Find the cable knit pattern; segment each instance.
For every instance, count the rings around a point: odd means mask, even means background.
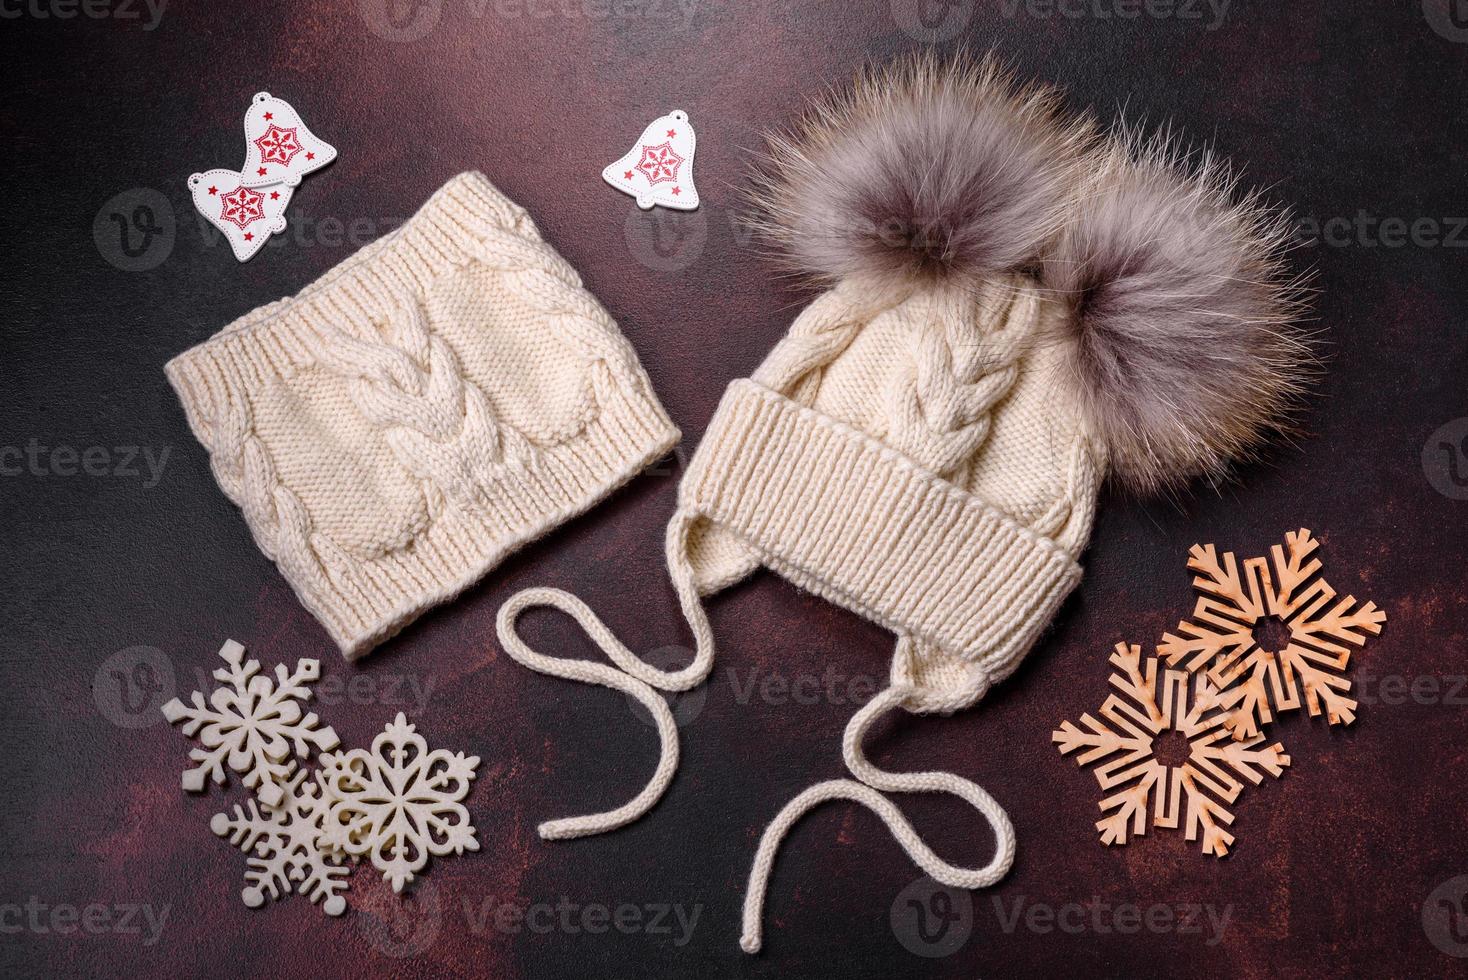
[[[452,179],[405,225],[351,257],[296,296],[261,307],[168,364],[167,371],[224,492],[240,506],[257,542],[349,658],[366,652],[431,606],[457,594],[518,547],[585,509],[671,448],[678,438],[629,345],[568,264],[542,240],[529,217],[477,173]]]

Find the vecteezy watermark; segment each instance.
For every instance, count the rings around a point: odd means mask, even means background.
[[[1445,497],[1455,500],[1468,500],[1468,417],[1453,420],[1443,425],[1433,432],[1424,445],[1421,458],[1424,474],[1435,490]]]
[[[1468,42],[1468,0],[1422,0],[1423,13],[1427,22],[1436,33],[1447,40],[1458,43]]]
[[[1376,675],[1364,670],[1353,677],[1353,697],[1363,705],[1370,706],[1376,705],[1395,706],[1404,705],[1460,707],[1468,706],[1468,674],[1423,674],[1412,676],[1397,674]]]
[[[139,272],[156,268],[174,253],[179,231],[179,222],[169,197],[155,188],[133,188],[113,196],[98,210],[93,223],[93,239],[100,255],[107,263],[124,272]],[[269,236],[265,249],[292,248],[358,249],[390,233],[404,223],[404,217],[320,216],[295,210],[288,213],[285,231]],[[229,248],[225,235],[190,205],[199,242],[204,249]]]
[[[1096,896],[1085,902],[1069,902],[1056,905],[1043,902],[1032,902],[1022,895],[1009,902],[997,895],[990,898],[1001,930],[1008,935],[1020,929],[1034,934],[1047,935],[1057,932],[1066,934],[1123,935],[1143,933],[1205,936],[1204,945],[1211,947],[1221,942],[1233,913],[1232,903],[1217,907],[1210,903],[1165,903],[1107,902]]]
[[[742,680],[736,668],[728,668],[725,673],[737,704],[746,705],[756,698],[765,704],[777,706],[789,703],[802,704],[860,705],[866,703],[883,685],[879,678],[866,674],[847,674],[829,664],[822,674],[805,673],[790,675],[763,672],[758,667],[750,668]]]
[[[701,715],[708,698],[708,685],[701,684],[689,690],[678,692],[658,693],[667,699],[675,722],[679,728],[689,725]],[[675,671],[691,663],[694,656],[693,652],[684,647],[673,645],[652,649],[641,658],[648,664],[665,672]],[[655,727],[655,719],[645,706],[633,696],[627,694],[627,702],[634,715],[647,726]]]
[[[80,906],[70,903],[47,903],[32,894],[25,902],[0,902],[0,934],[73,935],[97,936],[106,935],[139,936],[143,946],[150,947],[157,943],[164,929],[171,910],[171,903],[158,908],[148,903],[90,903]]]
[[[373,218],[362,216],[346,219],[334,216],[319,217],[306,213],[292,213],[287,216],[286,231],[270,236],[264,247],[270,249],[320,247],[330,249],[345,248],[355,250],[380,238],[403,224],[405,219],[397,217]],[[206,219],[195,211],[201,242],[206,249],[227,245],[226,237]]]
[[[1048,19],[1056,17],[1069,20],[1168,20],[1200,23],[1207,32],[1216,31],[1226,19],[1232,0],[1000,0],[999,6],[1004,18],[1013,19],[1021,15],[1036,19]]]
[[[67,20],[79,17],[96,20],[114,20],[126,22],[140,22],[142,31],[153,31],[158,26],[170,0],[0,0],[0,19],[10,19]],[[146,13],[147,21],[142,20]]]
[[[114,477],[125,479],[140,479],[143,489],[157,487],[172,448],[129,445],[113,447],[99,446],[78,447],[69,445],[46,446],[33,436],[24,446],[0,446],[0,476],[7,477],[31,476],[40,478],[55,477],[67,478],[82,476],[95,478]]]
[[[162,705],[172,699],[181,686],[179,671],[169,656],[154,646],[138,645],[121,649],[105,659],[93,675],[92,689],[94,701],[100,713],[119,728],[139,729],[163,722]],[[323,677],[311,688],[314,702],[328,708],[340,705],[401,707],[416,716],[424,712],[437,684],[434,677],[408,673],[377,673],[364,672],[347,675],[331,674]],[[217,685],[209,669],[201,665],[192,668],[193,691],[209,692]],[[190,672],[184,671],[185,683]]]
[[[1468,875],[1459,875],[1437,886],[1427,897],[1422,906],[1422,924],[1427,937],[1438,950],[1449,956],[1460,958],[1468,957]]]
[[[416,674],[389,674],[355,673],[350,676],[332,675],[321,678],[312,688],[313,698],[317,703],[328,707],[341,704],[356,706],[382,705],[407,707],[410,715],[418,715],[424,711],[436,685],[434,677],[421,678]]]
[[[681,903],[652,902],[639,904],[628,902],[613,904],[576,902],[563,895],[555,902],[519,902],[498,900],[492,896],[476,901],[466,896],[462,901],[463,911],[470,933],[478,937],[494,932],[505,935],[517,935],[527,932],[540,935],[559,934],[566,935],[619,933],[625,935],[668,936],[676,948],[686,946],[691,940],[703,910],[701,902],[688,907]]]
[[[953,39],[969,24],[974,12],[974,0],[890,0],[890,10],[894,23],[909,37],[922,43],[937,43]]]
[[[974,923],[973,901],[970,892],[943,885],[931,878],[924,876],[915,880],[898,894],[891,907],[889,918],[893,934],[904,948],[915,955],[927,958],[938,958],[950,955],[963,947],[971,935]]]
[[[100,254],[108,263],[125,272],[145,271],[154,268],[167,259],[172,252],[176,237],[176,218],[171,202],[164,194],[154,188],[133,188],[115,195],[102,205],[94,218],[93,227],[94,242]]]
[[[792,673],[767,672],[756,666],[744,671],[732,667],[715,676],[728,684],[736,704],[746,706],[755,701],[771,706],[827,704],[861,706],[885,685],[881,678],[868,674],[848,674],[829,664],[822,673]],[[712,683],[667,695],[674,718],[680,728],[688,726],[699,717],[706,705]],[[668,646],[651,651],[642,658],[660,670],[671,671],[692,663],[693,652],[681,646]],[[653,718],[640,701],[629,695],[627,701],[634,714],[648,726],[654,725]]]
[[[137,645],[120,650],[105,659],[95,673],[92,686],[93,698],[99,712],[116,726],[127,729],[138,729],[150,726],[163,720],[162,706],[174,697],[176,689],[176,676],[172,661],[163,651],[151,646]]]
[[[1304,246],[1321,245],[1333,248],[1380,248],[1391,250],[1406,248],[1468,248],[1468,216],[1423,216],[1409,217],[1372,214],[1364,209],[1358,209],[1355,215],[1327,217],[1303,216],[1296,221],[1294,232],[1296,241]]]
[[[358,8],[361,18],[373,34],[389,42],[406,43],[423,39],[440,25],[446,8],[475,20],[490,16],[502,20],[520,19],[609,21],[639,19],[671,22],[686,29],[700,0],[466,0],[449,5],[442,0],[359,0]]]
[[[644,211],[632,203],[624,223],[624,239],[631,254],[640,264],[652,270],[666,272],[680,271],[694,264],[702,255],[708,236],[707,208],[690,211],[673,211],[661,208]]]
[[[416,956],[432,945],[440,931],[443,914],[443,899],[432,880],[420,877],[400,895],[379,887],[359,894],[354,888],[352,916],[359,932],[373,949],[389,958],[400,959]]]

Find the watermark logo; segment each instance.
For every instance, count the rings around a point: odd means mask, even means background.
[[[154,647],[139,645],[120,650],[108,657],[95,672],[92,687],[94,700],[100,713],[119,728],[141,729],[163,721],[162,706],[175,696],[176,676],[172,661],[164,652]]]
[[[1356,674],[1353,680],[1353,695],[1362,705],[1371,706],[1379,704],[1391,707],[1403,705],[1460,707],[1468,706],[1468,674],[1425,674],[1413,675],[1393,674],[1377,675],[1367,670]]]
[[[105,261],[122,271],[131,272],[145,271],[156,267],[169,257],[175,244],[177,223],[172,205],[165,195],[153,188],[132,188],[110,198],[98,211],[93,221],[93,238],[99,252]]]
[[[691,941],[703,908],[702,903],[686,906],[681,903],[653,902],[642,904],[623,902],[615,905],[576,902],[563,895],[555,902],[544,901],[521,904],[488,897],[477,903],[466,897],[463,901],[463,912],[470,934],[483,937],[491,932],[513,936],[527,932],[539,935],[599,935],[615,932],[624,935],[668,936],[675,947],[682,948]]]
[[[33,436],[25,445],[0,445],[0,477],[18,477],[27,475],[40,478],[57,477],[114,477],[122,479],[139,479],[144,489],[153,489],[160,481],[172,447],[131,446],[99,446],[45,445]]]
[[[79,16],[93,20],[113,20],[127,22],[139,22],[143,31],[150,32],[157,28],[170,0],[0,0],[0,19],[70,20]]]
[[[892,904],[889,917],[893,934],[904,948],[915,955],[926,958],[941,958],[952,954],[964,946],[971,935],[974,923],[973,901],[970,892],[943,885],[930,877],[924,876],[914,881],[901,891]]]
[[[420,715],[424,712],[436,686],[436,679],[431,675],[422,678],[417,673],[399,674],[380,674],[354,673],[346,677],[334,674],[322,678],[313,686],[312,697],[317,704],[328,707],[346,704],[355,707],[379,705],[403,707],[413,716]]]
[[[974,0],[890,0],[890,10],[894,22],[908,37],[922,43],[938,43],[952,39],[966,28],[974,13]]]
[[[527,18],[538,20],[551,19],[601,21],[640,19],[674,22],[681,21],[684,28],[691,22],[698,0],[469,0],[454,5],[453,10],[458,15],[475,21],[490,16],[502,21]],[[391,43],[410,43],[424,38],[439,26],[444,12],[444,0],[358,0],[359,15],[373,34]]]
[[[689,212],[674,212],[659,207],[645,212],[633,204],[624,223],[624,240],[634,259],[647,268],[663,272],[681,271],[694,264],[702,255],[708,236],[708,220],[705,208]]]
[[[1468,875],[1459,875],[1441,884],[1429,894],[1422,907],[1422,922],[1425,933],[1434,946],[1446,955],[1458,958],[1468,957]]]
[[[428,35],[438,24],[442,15],[442,0],[359,0],[359,13],[371,32],[384,40],[395,43],[405,43],[418,40]]]
[[[393,959],[403,959],[419,955],[433,944],[440,931],[443,914],[443,900],[435,884],[430,879],[420,878],[400,895],[379,887],[366,894],[355,894],[352,902],[354,919],[359,932],[378,953]]]
[[[228,246],[228,238],[197,210],[189,206],[183,219],[178,218],[168,197],[156,188],[134,188],[113,196],[99,209],[93,223],[93,240],[104,261],[124,272],[139,272],[153,269],[167,260],[174,252],[181,226],[188,227],[188,215],[192,215],[198,231],[198,242],[205,250]],[[269,236],[264,249],[295,248],[359,249],[402,226],[404,217],[315,215],[295,209],[288,214],[285,232]]]
[[[1425,19],[1434,31],[1447,40],[1457,43],[1468,42],[1468,0],[1423,0],[1422,6]]]
[[[1468,500],[1468,416],[1448,422],[1436,430],[1425,443],[1422,453],[1422,468],[1429,482],[1442,496],[1455,500]]]
[[[1062,934],[1131,935],[1145,932],[1154,935],[1168,934],[1204,936],[1204,945],[1212,947],[1222,942],[1233,913],[1233,905],[1214,906],[1210,903],[1164,903],[1108,902],[1095,895],[1087,902],[1072,901],[1056,905],[1044,902],[1032,902],[1022,895],[1007,904],[1001,896],[995,895],[990,899],[1001,929],[1006,934],[1012,934],[1019,929],[1038,935]]]
[[[1199,23],[1207,33],[1216,31],[1227,17],[1232,0],[999,0],[1004,18],[1013,19],[1020,15],[1036,19],[1060,18],[1069,20],[1126,21],[1143,19],[1176,21],[1182,23]]]
[[[870,700],[885,684],[880,678],[869,674],[847,674],[830,664],[821,675],[803,673],[790,676],[777,673],[764,673],[757,667],[750,668],[742,679],[737,668],[727,668],[726,675],[736,703],[746,705],[756,699],[766,705],[779,706],[791,703],[803,705],[827,704],[839,706],[848,705],[860,706]]]
[[[91,903],[81,906],[70,903],[46,903],[33,894],[24,902],[0,902],[0,935],[14,935],[24,933],[39,935],[79,935],[88,936],[111,935],[140,937],[142,947],[150,947],[158,943],[171,911],[171,904],[156,908],[151,903]]]
[[[701,715],[707,702],[709,684],[700,684],[693,689],[680,692],[657,693],[667,699],[676,724],[680,729],[692,723]],[[694,653],[686,648],[674,645],[652,649],[642,659],[651,666],[663,671],[678,670],[692,662]],[[626,699],[630,709],[639,720],[650,727],[656,727],[655,719],[645,706],[629,694]]]
[[[1297,220],[1294,230],[1295,239],[1299,244],[1309,246],[1321,245],[1331,248],[1404,249],[1468,248],[1468,216],[1418,216],[1378,215],[1361,208],[1352,216],[1337,216],[1327,217],[1303,216]]]

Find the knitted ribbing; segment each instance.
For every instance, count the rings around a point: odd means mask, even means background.
[[[851,427],[799,405],[750,380],[731,383],[680,486],[680,511],[706,518],[735,534],[767,564],[800,586],[858,612],[900,634],[916,636],[977,662],[1008,663],[1030,647],[1081,574],[1073,556],[990,506]]]
[[[436,603],[459,593],[516,548],[593,504],[671,447],[678,437],[625,339],[566,262],[541,239],[529,217],[478,174],[463,174],[446,184],[402,227],[352,256],[296,296],[259,308],[171,362],[166,369],[223,490],[242,509],[253,536],[349,658],[364,653]]]

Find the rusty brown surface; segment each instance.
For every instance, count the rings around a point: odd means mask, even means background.
[[[934,3],[919,20],[917,0],[835,3],[419,2],[398,23],[438,16],[420,40],[388,41],[379,3],[182,5],[138,17],[50,16],[65,0],[39,0],[5,23],[6,240],[0,446],[144,447],[169,453],[159,479],[22,472],[1,477],[6,750],[0,765],[0,962],[8,975],[557,976],[1418,976],[1462,973],[1456,913],[1425,929],[1422,908],[1468,892],[1465,844],[1465,485],[1463,432],[1438,429],[1466,414],[1463,228],[1465,33],[1444,3],[1234,4],[1160,5],[1082,4]],[[1298,259],[1319,268],[1317,318],[1332,358],[1304,438],[1226,490],[1173,505],[1104,498],[1082,585],[1021,671],[969,713],[881,724],[870,749],[889,768],[945,767],[979,781],[1003,802],[1019,831],[1018,862],[1002,887],[974,894],[969,935],[947,956],[915,956],[892,912],[918,874],[873,817],[851,806],[827,805],[800,824],[784,849],[770,895],[765,953],[751,959],[736,946],[742,886],[761,827],[802,787],[841,774],[839,735],[859,700],[886,675],[889,635],[764,573],[711,604],[718,665],[701,703],[688,704],[681,773],[651,817],[619,833],[566,844],[539,841],[537,821],[619,803],[640,787],[655,759],[655,738],[619,695],[530,674],[503,657],[492,630],[496,607],[519,587],[550,583],[582,595],[635,650],[688,643],[662,564],[662,527],[672,509],[678,466],[671,463],[527,550],[356,667],[342,663],[218,490],[160,370],[163,361],[258,304],[298,290],[355,248],[405,216],[455,172],[479,168],[526,209],[622,325],[691,450],[728,380],[750,372],[809,296],[780,281],[731,219],[748,155],[763,127],[790,120],[808,96],[867,61],[926,44],[996,50],[1110,120],[1120,108],[1214,141],[1275,197],[1327,229]],[[1275,726],[1295,765],[1240,800],[1234,854],[1220,862],[1166,832],[1111,850],[1097,843],[1095,783],[1049,744],[1054,725],[1100,706],[1115,642],[1153,642],[1189,611],[1186,549],[1197,541],[1252,554],[1302,525],[1319,534],[1333,585],[1384,607],[1391,620],[1353,668],[1370,699],[1349,731],[1291,715]],[[192,690],[227,636],[270,663],[319,656],[337,690],[316,707],[349,743],[364,743],[401,709],[437,744],[483,757],[471,803],[482,851],[436,864],[406,904],[359,871],[348,916],[330,921],[298,898],[249,912],[237,900],[244,859],[210,834],[207,820],[241,789],[185,797],[176,786],[187,745],[162,722],[129,729],[155,692],[108,676],[140,645],[162,650],[180,693]],[[296,191],[288,240],[242,266],[194,220],[182,181],[192,171],[237,163],[243,105],[260,88],[288,98],[341,158]],[[684,107],[698,128],[699,213],[646,215],[597,177],[651,117]],[[177,217],[172,249],[155,269],[129,273],[109,262],[107,201],[137,188],[160,191]],[[991,844],[970,813],[950,799],[899,801],[945,858],[977,863]],[[55,908],[169,908],[161,934],[56,932]],[[667,907],[666,928],[588,933],[577,918],[584,908]],[[584,657],[593,650],[567,621],[544,613],[525,619],[532,644]],[[1199,931],[1131,923],[1116,907],[1199,909]],[[1382,221],[1436,222],[1438,240]],[[699,914],[689,934],[672,913]]]

